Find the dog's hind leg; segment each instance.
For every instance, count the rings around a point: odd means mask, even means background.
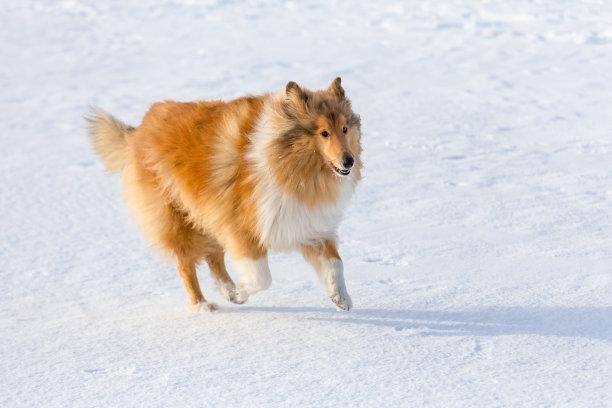
[[[201,291],[197,277],[196,270],[196,262],[182,257],[178,257],[177,262],[178,271],[183,281],[183,283],[189,295],[191,304],[197,309],[204,310],[213,311],[217,309],[217,305],[206,301]]]
[[[215,251],[209,251],[204,257],[210,269],[211,274],[217,285],[219,291],[225,299],[233,303],[242,304],[247,300],[237,296],[236,286],[227,271],[224,260],[224,253],[222,249]]]
[[[202,260],[209,249],[220,249],[219,245],[213,240],[196,230],[187,218],[185,213],[171,203],[160,191],[155,174],[141,165],[137,160],[133,160],[125,166],[123,173],[125,199],[128,206],[137,217],[140,226],[148,241],[168,255],[175,259],[179,274],[188,293],[191,304],[198,309],[215,310],[217,305],[207,302],[203,295],[198,282],[196,271],[197,263]]]
[[[336,242],[331,240],[325,241],[311,245],[302,245],[301,250],[304,258],[313,266],[317,273],[319,280],[325,288],[329,297],[335,304],[340,309],[348,311],[352,308],[352,302],[346,288],[343,273],[343,264],[338,252]]]
[[[167,226],[160,238],[160,241],[165,248],[175,256],[177,263],[177,268],[186,290],[189,296],[190,302],[195,309],[202,310],[213,311],[217,309],[217,305],[206,300],[201,291],[197,276],[197,264],[203,258],[202,248],[207,242],[202,243],[202,235],[191,227],[184,219],[179,211],[172,211],[172,223]]]
[[[217,309],[217,305],[206,300],[201,291],[197,276],[197,264],[203,257],[203,248],[209,248],[209,242],[197,231],[180,218],[180,214],[175,212],[175,222],[172,229],[167,230],[163,240],[166,247],[175,255],[177,262],[177,268],[190,299],[191,304],[198,310],[202,310],[213,311]]]

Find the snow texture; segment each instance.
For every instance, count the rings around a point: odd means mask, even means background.
[[[385,406],[436,407],[610,407],[612,396],[612,5],[606,1],[452,1],[310,2],[164,0],[160,1],[4,1],[0,15],[0,406],[7,407]],[[228,98],[280,89],[291,79],[312,87],[324,87],[338,74],[363,121],[365,177],[349,205],[340,230],[340,247],[354,310],[343,314],[326,297],[309,266],[295,254],[273,255],[270,260],[274,285],[239,307],[222,300],[204,267],[199,270],[206,296],[221,305],[217,313],[192,313],[174,266],[151,252],[122,206],[119,177],[107,175],[89,147],[82,116],[92,105],[99,106],[136,126],[150,103],[164,99]]]

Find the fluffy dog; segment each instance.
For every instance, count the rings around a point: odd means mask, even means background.
[[[343,210],[361,177],[360,117],[354,113],[339,78],[335,78],[327,89],[310,90],[290,81],[283,92],[239,98],[231,101],[161,102],[152,104],[139,127],[131,127],[100,111],[94,111],[88,118],[93,146],[110,172],[122,172],[125,200],[150,243],[176,258],[178,270],[193,305],[199,309],[215,310],[218,306],[207,301],[201,291],[196,273],[197,262],[206,261],[221,293],[229,301],[240,304],[245,302],[249,296],[270,286],[271,277],[267,259],[268,252],[299,250],[316,271],[330,298],[340,310],[350,310],[352,304],[344,282],[343,265],[338,252],[336,234]],[[229,251],[240,275],[236,286],[226,271],[224,252]]]

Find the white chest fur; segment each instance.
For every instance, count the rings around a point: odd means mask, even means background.
[[[301,202],[294,197],[281,192],[273,178],[268,162],[267,148],[279,132],[278,125],[271,118],[271,109],[268,101],[251,137],[252,147],[248,154],[248,158],[258,174],[258,181],[256,191],[261,241],[268,249],[283,251],[296,249],[300,245],[323,239],[335,237],[337,229],[341,220],[343,208],[354,191],[354,182],[350,176],[341,180],[341,195],[336,202],[318,205],[311,207]]]
[[[259,205],[259,223],[262,241],[271,250],[284,251],[296,249],[300,245],[314,242],[321,239],[334,238],[342,216],[342,210],[353,191],[352,180],[343,180],[341,197],[335,203],[318,205],[314,207],[310,207],[291,196],[284,196],[270,179],[263,184],[271,184],[260,190]]]

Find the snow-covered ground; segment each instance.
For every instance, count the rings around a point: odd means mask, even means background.
[[[167,0],[163,1],[3,1],[0,25],[0,407],[267,406],[610,407],[612,396],[612,8],[610,2],[525,1],[304,2]],[[204,268],[199,272],[207,295],[221,304],[219,313],[192,313],[175,267],[149,250],[121,204],[120,178],[106,175],[88,145],[82,115],[95,104],[136,126],[150,102],[163,99],[227,98],[278,89],[291,79],[313,87],[324,86],[338,74],[363,121],[365,178],[348,210],[340,234],[348,284],[356,309],[346,314],[335,310],[298,254],[272,256],[273,287],[240,307],[222,302]]]

